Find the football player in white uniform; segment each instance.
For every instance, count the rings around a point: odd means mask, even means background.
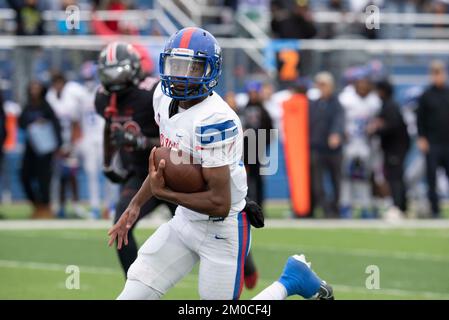
[[[353,209],[357,205],[361,206],[362,218],[374,217],[371,184],[370,180],[374,165],[373,160],[375,155],[371,138],[367,131],[367,126],[371,122],[381,109],[381,100],[373,90],[372,84],[369,78],[368,71],[363,71],[355,81],[354,85],[350,85],[345,88],[339,96],[339,100],[345,112],[345,128],[346,140],[343,150],[343,175],[342,179],[340,203],[341,207],[341,217],[346,218],[351,218]]]
[[[161,145],[178,149],[193,156],[202,165],[202,173],[208,187],[206,191],[194,193],[180,193],[167,188],[163,176],[165,161],[161,160],[156,171],[154,160],[155,147],[150,154],[150,173],[120,219],[109,231],[111,246],[117,238],[119,248],[127,244],[127,233],[137,218],[142,204],[153,196],[178,204],[175,216],[168,222],[159,227],[140,249],[137,258],[128,271],[125,287],[118,299],[158,299],[192,270],[195,264],[199,261],[199,294],[201,299],[238,299],[242,290],[244,261],[251,245],[250,222],[244,209],[247,189],[245,169],[241,161],[243,138],[242,126],[238,117],[221,97],[212,90],[217,84],[222,62],[221,50],[215,38],[208,31],[198,28],[184,28],[170,37],[160,58],[161,83],[155,89],[153,100],[155,119],[159,125]],[[298,256],[290,258],[280,279],[255,298],[262,299],[282,299],[291,294],[300,294],[307,298],[333,297],[330,288],[313,273],[303,257]]]

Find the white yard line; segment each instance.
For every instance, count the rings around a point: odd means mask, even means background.
[[[265,224],[267,228],[315,229],[406,229],[449,229],[449,219],[435,220],[404,220],[400,222],[392,223],[381,220],[308,220],[286,219],[267,219]],[[0,230],[28,230],[53,229],[57,230],[62,229],[108,229],[113,223],[108,220],[0,220]],[[138,226],[141,228],[154,228],[159,226],[167,220],[153,217],[153,218],[140,220]]]
[[[429,291],[415,291],[399,289],[383,288],[376,290],[371,290],[361,287],[338,284],[333,284],[334,290],[338,299],[338,292],[353,293],[355,292],[363,294],[382,295],[386,294],[388,295],[401,297],[416,296],[431,299],[449,299],[449,294]],[[10,260],[0,260],[0,268],[27,269],[49,271],[55,271],[64,273],[68,265],[60,264],[33,262]],[[120,275],[121,271],[116,269],[99,267],[85,266],[79,266],[81,274],[83,272],[94,274],[103,274]],[[176,287],[185,288],[190,288],[195,289],[197,285],[198,276],[190,274],[181,282]],[[263,278],[258,281],[265,283],[267,285],[269,284],[274,280],[264,279]]]

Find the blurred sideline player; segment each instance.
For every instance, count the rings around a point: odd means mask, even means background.
[[[139,55],[131,45],[125,43],[113,42],[103,49],[99,57],[98,71],[101,84],[96,93],[95,106],[97,113],[105,119],[104,134],[104,153],[103,157],[104,165],[104,175],[113,182],[120,184],[121,188],[113,223],[117,222],[138,190],[148,174],[148,160],[152,146],[159,145],[159,130],[154,120],[152,101],[152,95],[157,79],[143,76]],[[137,257],[137,244],[131,231],[129,245],[122,250],[118,250],[119,260],[126,275],[129,267]],[[148,214],[161,204],[167,204],[173,215],[177,206],[154,198],[144,204],[139,213],[139,219]]]
[[[356,75],[354,83],[345,87],[339,97],[339,101],[345,112],[345,135],[346,140],[343,149],[343,168],[340,199],[341,213],[341,218],[352,218],[355,205],[361,206],[361,214],[363,218],[370,218],[375,217],[372,198],[372,189],[370,179],[373,172],[373,168],[374,156],[372,142],[367,131],[368,124],[377,115],[381,108],[381,100],[374,91],[368,70],[360,69],[360,73]]]
[[[221,48],[215,38],[208,31],[198,28],[184,28],[170,37],[160,58],[161,83],[153,89],[153,103],[155,119],[159,126],[162,146],[176,148],[200,160],[203,176],[208,187],[207,191],[192,193],[180,193],[167,188],[162,174],[166,163],[161,159],[156,172],[154,160],[155,147],[150,154],[150,173],[122,216],[110,230],[109,246],[116,240],[118,249],[128,245],[127,234],[137,220],[143,204],[154,198],[167,200],[178,205],[174,218],[162,225],[141,247],[137,258],[128,271],[128,278],[123,291],[117,299],[158,299],[192,270],[195,264],[199,261],[199,294],[201,299],[239,299],[243,284],[243,270],[251,239],[249,218],[253,213],[245,213],[247,186],[245,169],[242,162],[243,130],[238,116],[213,89],[217,84],[222,68]],[[322,287],[329,288],[313,273],[303,257],[296,256],[289,259],[282,277],[255,298],[262,299],[284,299],[287,295],[300,294],[307,298],[320,296]],[[332,296],[329,290],[326,298]]]
[[[72,81],[67,81],[64,75],[58,71],[52,74],[51,88],[47,92],[46,99],[54,111],[60,122],[62,131],[62,138],[63,144],[57,158],[57,165],[55,169],[52,184],[52,195],[55,200],[59,195],[59,208],[56,209],[58,217],[63,218],[66,216],[65,208],[66,198],[66,188],[70,186],[73,204],[76,215],[84,218],[85,212],[79,202],[79,196],[77,176],[80,164],[77,155],[81,135],[80,122],[80,108],[85,104],[85,89],[79,84]]]
[[[104,119],[96,113],[94,104],[96,91],[98,87],[98,80],[96,79],[97,67],[93,61],[87,61],[81,67],[80,73],[86,97],[81,109],[81,127],[82,137],[80,145],[80,152],[83,162],[83,167],[87,177],[89,202],[90,206],[90,217],[98,220],[101,216],[100,183],[100,172],[102,171],[103,151],[103,135],[105,123]],[[117,185],[113,184],[107,179],[105,179],[104,187],[104,208],[106,212],[103,216],[109,218],[109,211],[114,207],[118,192]]]

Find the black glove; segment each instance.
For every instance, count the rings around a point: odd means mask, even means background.
[[[251,225],[256,228],[260,228],[264,227],[264,216],[262,208],[254,201],[246,197],[245,199],[246,201],[246,205],[244,209],[246,213]]]
[[[121,175],[112,169],[110,168],[104,168],[103,170],[103,174],[113,183],[122,183],[126,181],[127,179],[127,175]]]
[[[123,183],[131,176],[132,172],[131,172],[125,168],[119,152],[116,152],[113,156],[110,165],[103,168],[103,172],[104,174],[111,182],[116,183]]]
[[[122,147],[129,147],[135,150],[145,150],[148,146],[147,139],[143,136],[127,131],[120,129],[116,129],[111,132],[111,142],[114,146],[119,148]]]

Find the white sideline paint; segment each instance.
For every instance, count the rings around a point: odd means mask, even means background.
[[[399,297],[418,296],[430,299],[449,299],[449,294],[429,291],[415,291],[399,289],[386,288],[382,288],[378,290],[369,290],[363,287],[352,286],[337,284],[332,284],[332,285],[337,296],[339,292],[353,293],[355,292],[364,294],[381,295],[386,294]],[[54,271],[64,273],[67,266],[62,264],[54,264],[37,262],[33,262],[10,260],[0,260],[0,268],[27,269],[49,271]],[[117,269],[99,267],[85,266],[79,266],[81,272],[84,272],[94,274],[100,274],[121,275],[121,270]],[[198,276],[196,275],[189,274],[176,287],[195,289],[197,286]],[[265,285],[269,284],[274,280],[264,279],[262,278],[258,280]]]
[[[381,220],[307,220],[285,219],[267,219],[265,222],[265,228],[272,229],[280,228],[303,229],[398,229],[449,229],[449,219],[436,220],[430,219],[417,219],[403,220],[396,223],[392,223]],[[29,230],[52,229],[56,230],[61,229],[107,229],[111,227],[112,222],[108,220],[0,220],[0,230]],[[141,219],[138,224],[139,228],[156,228],[167,220],[161,218]]]

